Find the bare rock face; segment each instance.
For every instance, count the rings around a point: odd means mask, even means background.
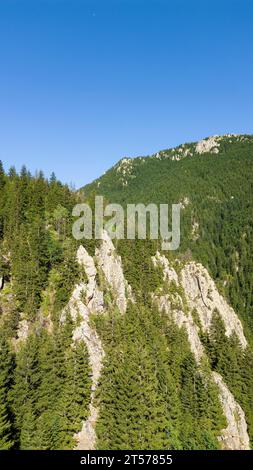
[[[230,143],[236,140],[237,141],[241,142],[249,140],[249,138],[250,137],[237,134],[226,134],[222,136],[217,135],[211,136],[198,142],[195,147],[195,151],[199,154],[208,153],[218,154],[220,150],[220,145],[221,141],[225,138],[229,139]]]
[[[133,160],[130,158],[126,158],[128,157],[124,158],[116,165],[116,172],[118,173],[120,182],[121,182],[123,187],[127,186],[128,184],[128,178],[132,178],[136,177],[133,174]]]
[[[177,294],[169,294],[163,295],[153,296],[160,309],[170,315],[174,321],[180,328],[183,326],[186,330],[190,347],[193,354],[199,365],[204,354],[204,349],[199,337],[199,327],[196,325],[190,312],[184,313],[183,308],[183,299]],[[171,284],[173,281],[178,287],[180,284],[179,277],[174,268],[170,264],[166,257],[158,252],[152,259],[155,267],[161,266],[163,269],[163,278],[166,284]],[[173,304],[176,301],[182,308],[173,308]]]
[[[172,317],[173,321],[181,328],[184,327],[186,330],[191,351],[194,355],[197,363],[200,364],[202,359],[204,355],[204,349],[201,342],[198,334],[199,330],[198,326],[195,324],[191,314],[189,313],[186,315],[183,310],[171,309],[171,302],[168,295],[166,296],[155,297],[156,302],[161,311],[163,311]]]
[[[96,435],[95,428],[98,417],[98,409],[96,408],[91,404],[89,408],[89,416],[87,420],[83,423],[83,427],[81,431],[75,436],[78,442],[77,446],[74,450],[94,450],[96,445]]]
[[[81,450],[94,450],[96,443],[96,436],[95,429],[98,413],[98,409],[93,406],[94,396],[101,372],[104,353],[100,339],[97,333],[89,324],[89,316],[91,312],[87,306],[83,302],[80,297],[82,291],[83,285],[79,285],[75,290],[69,304],[70,312],[73,318],[81,317],[81,324],[75,328],[73,332],[73,341],[84,341],[87,347],[89,355],[92,372],[92,383],[91,400],[89,408],[89,415],[87,420],[83,424],[82,429],[75,437],[77,441],[76,449]]]
[[[26,341],[27,338],[29,334],[29,323],[26,319],[22,319],[22,317],[18,324],[17,335],[16,344]]]
[[[188,207],[190,203],[190,201],[188,197],[185,197],[179,202],[181,209],[186,209],[186,207]]]
[[[103,364],[104,352],[101,341],[95,329],[90,326],[89,321],[89,317],[91,313],[102,313],[104,310],[103,293],[98,287],[96,279],[97,271],[94,260],[88,253],[83,246],[79,246],[77,253],[77,259],[79,264],[84,268],[87,279],[87,281],[76,286],[63,316],[69,311],[73,320],[81,320],[73,332],[73,341],[84,341],[88,350],[92,372],[92,388],[88,419],[84,422],[81,431],[75,435],[77,443],[76,450],[94,450],[96,447],[96,434],[95,429],[99,412],[98,408],[94,406],[94,399],[95,393],[100,377]],[[121,313],[124,314],[127,306],[127,298],[131,296],[131,289],[124,277],[120,256],[117,255],[113,244],[108,234],[104,230],[101,246],[97,249],[95,258],[99,269],[102,271],[109,288],[114,296],[115,302]]]
[[[95,427],[99,412],[98,408],[94,407],[94,399],[95,393],[100,377],[103,364],[104,352],[101,341],[95,329],[90,325],[89,318],[92,313],[103,313],[104,309],[103,293],[99,288],[97,284],[97,269],[93,257],[90,256],[83,246],[79,246],[77,253],[77,262],[83,267],[87,280],[75,286],[71,297],[66,308],[63,311],[61,320],[64,322],[68,311],[73,320],[78,323],[73,332],[73,341],[84,341],[88,350],[92,372],[92,388],[88,419],[83,424],[81,431],[74,436],[77,442],[76,450],[94,450],[96,446],[96,436]],[[124,315],[127,305],[127,299],[131,297],[131,289],[124,277],[120,256],[117,255],[113,244],[108,234],[104,230],[101,245],[96,251],[95,258],[98,268],[103,274],[108,288],[112,294],[119,311]]]
[[[182,283],[189,305],[192,310],[194,307],[197,311],[204,331],[209,331],[214,310],[217,309],[224,323],[227,337],[228,336],[235,332],[243,348],[247,347],[247,343],[241,322],[232,308],[228,304],[224,298],[219,293],[214,282],[205,268],[200,264],[192,262],[186,265],[182,270],[181,274],[182,278]]]
[[[89,317],[92,312],[100,313],[104,312],[103,292],[98,288],[96,279],[97,271],[94,260],[88,253],[83,246],[79,246],[77,253],[77,258],[78,262],[84,269],[88,280],[76,286],[67,307],[74,321],[81,318],[80,324],[73,330],[73,340],[76,341],[84,340],[88,350],[92,371],[92,389],[90,406],[88,419],[83,423],[82,430],[75,435],[77,442],[76,450],[94,450],[96,447],[96,435],[95,428],[99,412],[98,408],[94,406],[94,397],[101,373],[104,355],[104,351],[99,337],[96,331],[89,325]],[[113,295],[116,304],[121,313],[124,314],[127,306],[127,297],[132,298],[131,289],[124,277],[120,256],[117,255],[113,244],[108,234],[104,230],[101,246],[97,249],[95,258],[99,269],[101,269],[109,288]]]
[[[91,312],[88,307],[84,304],[80,298],[72,297],[71,300],[75,299],[74,302],[69,304],[70,311],[72,316],[76,317],[78,315],[81,320],[80,324],[74,329],[73,334],[73,340],[76,341],[84,340],[87,346],[88,351],[91,365],[92,369],[92,391],[95,390],[99,379],[102,367],[102,363],[101,359],[103,358],[104,354],[102,347],[101,342],[97,333],[94,329],[90,327],[89,322],[89,316]],[[75,293],[78,292],[76,288]]]
[[[155,267],[161,266],[163,269],[163,277],[164,281],[168,281],[169,282],[174,281],[177,286],[179,282],[178,280],[178,276],[175,270],[170,264],[167,258],[163,255],[162,255],[157,251],[156,255],[152,258],[153,263]]]
[[[88,253],[83,246],[79,246],[77,253],[77,258],[78,262],[84,269],[88,280],[87,284],[83,285],[83,292],[86,296],[86,304],[90,311],[96,312],[98,313],[102,311],[104,306],[103,299],[103,292],[98,289],[96,280],[97,270],[93,259]]]
[[[131,288],[125,279],[122,266],[121,257],[117,254],[114,246],[111,239],[106,231],[103,231],[101,245],[100,247],[96,249],[96,253],[95,253],[97,261],[99,267],[102,271],[109,286],[111,290],[117,306],[120,312],[123,314],[126,312],[127,304],[127,299],[132,297]]]
[[[226,429],[222,430],[221,433],[220,439],[222,447],[227,450],[249,450],[250,446],[249,437],[247,431],[247,424],[245,419],[245,415],[241,407],[235,400],[232,394],[224,382],[220,374],[216,372],[212,372],[212,376],[214,381],[219,389],[219,396],[223,410],[224,414],[226,417],[228,425]]]
[[[195,220],[193,220],[192,223],[191,237],[193,241],[195,241],[199,239],[199,223]]]
[[[79,341],[83,340],[86,344],[89,355],[92,372],[92,383],[91,400],[89,408],[89,414],[88,418],[83,424],[81,431],[75,435],[77,445],[76,450],[94,450],[96,445],[96,437],[95,428],[98,415],[98,409],[93,405],[95,392],[101,373],[104,353],[101,341],[97,333],[94,328],[90,326],[89,321],[90,314],[94,312],[101,312],[103,309],[103,293],[99,291],[96,281],[96,277],[97,271],[92,257],[87,252],[84,247],[80,246],[77,253],[77,258],[78,262],[84,269],[87,277],[87,281],[75,286],[73,293],[67,306],[62,315],[62,322],[66,317],[68,311],[74,321],[79,321],[73,332],[73,341]]]
[[[244,334],[241,323],[233,310],[220,295],[217,290],[213,281],[203,266],[195,263],[190,263],[183,268],[180,274],[180,280],[175,270],[171,267],[167,258],[157,253],[153,260],[155,266],[159,265],[163,267],[164,277],[164,281],[168,283],[174,282],[178,286],[183,287],[188,306],[190,309],[197,309],[202,325],[208,330],[212,316],[213,309],[218,308],[226,327],[226,331],[228,335],[234,331],[238,336],[244,348],[247,344]],[[250,449],[249,437],[247,431],[247,425],[244,412],[233,396],[219,373],[212,371],[212,378],[219,390],[219,397],[224,415],[227,421],[227,427],[221,431],[221,435],[219,438],[222,448],[228,450],[246,450]],[[199,335],[199,327],[194,321],[191,311],[184,313],[183,309],[178,309],[173,307],[173,299],[170,294],[163,295],[153,295],[153,299],[158,305],[161,310],[166,312],[180,328],[185,327],[190,347],[201,370],[201,364],[202,360],[205,356],[205,350],[201,342]],[[207,299],[207,291],[211,298]],[[183,307],[183,299],[181,299],[181,304]]]
[[[200,153],[199,154],[210,152],[211,153],[219,153],[219,149],[220,145],[219,140],[221,140],[221,137],[219,136],[212,136],[208,138],[200,141],[196,144],[196,153]]]

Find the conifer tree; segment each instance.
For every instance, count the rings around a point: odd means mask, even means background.
[[[7,450],[13,447],[14,443],[12,416],[10,408],[9,392],[11,383],[12,365],[12,357],[9,349],[8,344],[3,336],[0,340],[0,450]]]

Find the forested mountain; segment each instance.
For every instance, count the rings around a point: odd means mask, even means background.
[[[63,185],[52,175],[49,181],[40,173],[33,176],[23,167],[19,175],[12,167],[8,172],[0,166],[0,449],[249,449],[253,442],[253,241],[253,136],[228,136],[207,139],[198,143],[187,144],[146,157],[122,160],[98,180],[76,192]],[[129,203],[181,203],[181,245],[175,252],[161,251],[161,240],[111,240],[105,231],[101,240],[75,240],[72,235],[72,209],[77,202],[89,202],[93,208],[95,195],[103,195],[106,201],[125,205]]]
[[[198,143],[184,144],[175,149],[165,150],[151,156],[132,159],[124,158],[104,175],[82,190],[87,198],[97,193],[105,196],[106,200],[125,205],[131,203],[157,204],[164,203],[172,204],[182,202],[181,219],[181,245],[175,256],[187,254],[205,265],[221,289],[244,321],[244,326],[253,329],[253,271],[252,267],[253,235],[252,231],[253,209],[252,197],[253,193],[253,135],[229,136],[209,138]],[[132,255],[131,265],[136,258],[135,248],[131,247],[126,258]],[[123,251],[128,243],[123,243]],[[131,283],[136,282],[131,278]]]

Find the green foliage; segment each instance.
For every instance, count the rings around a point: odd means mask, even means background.
[[[221,318],[217,311],[212,320],[210,337],[203,337],[212,368],[222,374],[225,381],[238,402],[242,407],[245,412],[251,443],[253,443],[253,411],[252,407],[253,399],[253,358],[252,351],[248,347],[244,352],[236,335],[228,337],[225,334],[225,328]]]
[[[56,449],[71,449],[75,446],[74,434],[81,429],[82,422],[87,416],[91,388],[90,368],[87,350],[83,342],[72,344],[68,324],[54,335],[42,331],[36,335],[30,335],[28,339],[17,354],[17,364],[14,374],[14,385],[12,391],[13,408],[16,419],[16,426],[19,436],[19,444],[21,449],[41,449],[45,450]]]
[[[12,356],[10,352],[8,344],[5,338],[3,336],[0,340],[0,450],[7,450],[13,447],[14,443],[14,436],[12,422],[12,417],[10,405],[9,392],[11,384],[11,375],[13,363]]]
[[[4,246],[5,253],[10,253],[9,264],[11,268],[13,291],[20,311],[25,312],[29,318],[34,320],[42,299],[42,293],[46,288],[52,269],[57,269],[62,275],[62,289],[64,293],[60,293],[60,303],[64,303],[75,281],[75,277],[78,273],[73,260],[73,255],[75,245],[71,235],[72,224],[71,213],[75,200],[74,194],[67,188],[53,178],[48,182],[40,173],[33,178],[24,166],[18,176],[13,170],[10,176],[6,176],[0,166],[0,247]],[[0,256],[0,273],[7,274],[2,258]],[[73,270],[71,274],[69,265],[73,261]]]
[[[97,317],[97,328],[104,341],[106,356],[101,383],[97,398],[101,410],[97,427],[99,449],[189,449],[218,448],[217,435],[221,427],[225,424],[216,389],[206,375],[201,375],[190,351],[186,335],[157,311],[143,306],[131,306],[123,319],[112,314],[105,318]]]
[[[0,163],[0,275],[6,281],[1,295],[2,309],[4,313],[0,319],[0,336],[15,337],[20,314],[30,322],[32,332],[26,341],[20,344],[15,356],[15,363],[9,364],[6,348],[1,342],[0,405],[0,447],[8,449],[14,445],[22,449],[49,449],[74,448],[74,434],[81,429],[81,421],[86,418],[90,395],[90,368],[86,346],[83,343],[72,345],[72,337],[73,325],[67,313],[65,326],[60,325],[60,314],[69,299],[74,286],[79,276],[79,271],[76,261],[76,245],[71,235],[72,225],[71,213],[76,197],[68,188],[57,181],[54,175],[47,181],[41,172],[34,177],[23,166],[19,176],[13,168],[7,177]],[[52,330],[49,334],[43,326],[45,320],[53,322]],[[11,299],[11,309],[7,306]]]

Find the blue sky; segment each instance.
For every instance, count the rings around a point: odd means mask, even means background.
[[[232,132],[253,134],[253,2],[249,0],[65,0],[0,0],[0,156],[6,168],[14,164],[19,169],[24,162],[30,170],[42,169],[47,176],[54,170],[61,181],[75,184],[77,188],[99,176],[123,156],[144,155],[188,141],[197,140],[208,135]]]

